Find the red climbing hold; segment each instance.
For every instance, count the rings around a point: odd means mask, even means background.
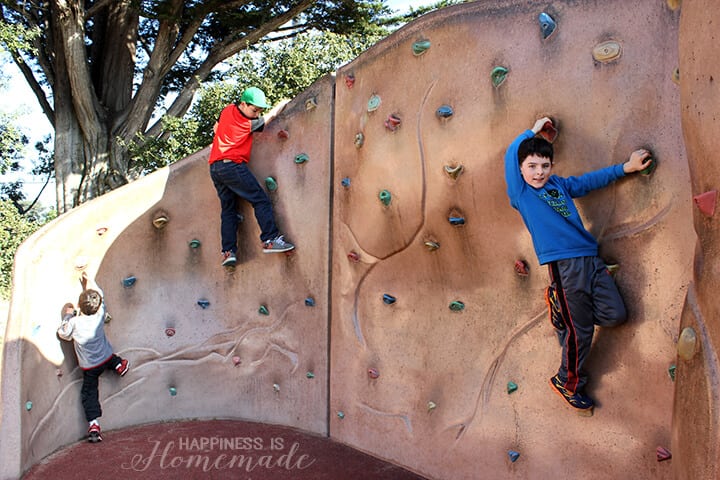
[[[717,197],[717,190],[712,190],[692,197],[694,202],[702,213],[711,218],[714,214]]]
[[[552,121],[547,121],[538,133],[549,142],[553,143],[557,136],[558,130],[554,127]]]
[[[283,129],[282,129],[278,131],[277,136],[281,139],[288,139],[289,137],[289,133],[287,130]]]
[[[345,83],[348,88],[352,88],[354,84],[355,80],[355,79],[354,75],[350,74],[349,74],[345,76]]]
[[[661,446],[658,446],[656,450],[657,460],[659,462],[667,460],[671,458],[672,456],[670,451],[665,448]]]
[[[359,262],[360,258],[358,253],[353,251],[352,251],[348,253],[347,257],[353,262]]]
[[[386,128],[393,132],[399,128],[401,121],[401,120],[398,116],[394,114],[390,114],[385,122],[385,124]]]
[[[523,260],[516,260],[514,266],[515,270],[518,275],[525,276],[529,275],[529,267],[527,263]]]

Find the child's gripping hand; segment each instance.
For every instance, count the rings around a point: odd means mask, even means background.
[[[640,171],[646,168],[650,165],[652,161],[652,157],[650,152],[644,148],[640,148],[632,152],[628,161],[623,164],[623,170],[626,174]]]

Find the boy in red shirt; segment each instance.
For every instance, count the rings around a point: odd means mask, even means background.
[[[267,194],[262,188],[248,167],[252,149],[253,133],[263,130],[265,124],[273,120],[287,104],[287,100],[280,103],[264,117],[260,116],[264,109],[269,108],[263,91],[256,87],[250,87],[243,92],[239,103],[230,104],[224,108],[214,128],[215,133],[209,160],[211,177],[221,202],[221,229],[223,266],[232,266],[236,264],[238,216],[237,211],[237,201],[239,196],[252,204],[255,216],[261,231],[260,238],[263,243],[263,253],[279,253],[295,249],[294,245],[284,240],[276,225],[272,205]]]

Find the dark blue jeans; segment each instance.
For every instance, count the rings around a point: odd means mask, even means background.
[[[99,376],[106,370],[114,370],[122,360],[119,356],[113,354],[109,359],[100,365],[87,370],[83,370],[83,381],[81,389],[81,400],[86,418],[88,422],[102,416],[102,411],[99,399]]]
[[[210,164],[210,175],[221,203],[221,227],[222,251],[237,252],[238,206],[238,197],[247,201],[252,205],[257,222],[261,230],[260,239],[263,242],[274,239],[279,233],[275,221],[271,202],[269,198],[245,163],[225,162],[219,160]]]

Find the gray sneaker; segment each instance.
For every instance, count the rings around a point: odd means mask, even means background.
[[[222,254],[223,259],[222,266],[225,267],[230,267],[235,266],[237,261],[236,257],[234,253],[230,251],[226,251],[222,252]]]
[[[289,251],[294,249],[296,247],[294,245],[284,240],[283,235],[279,235],[274,239],[264,242],[263,247],[263,253],[280,253]]]

